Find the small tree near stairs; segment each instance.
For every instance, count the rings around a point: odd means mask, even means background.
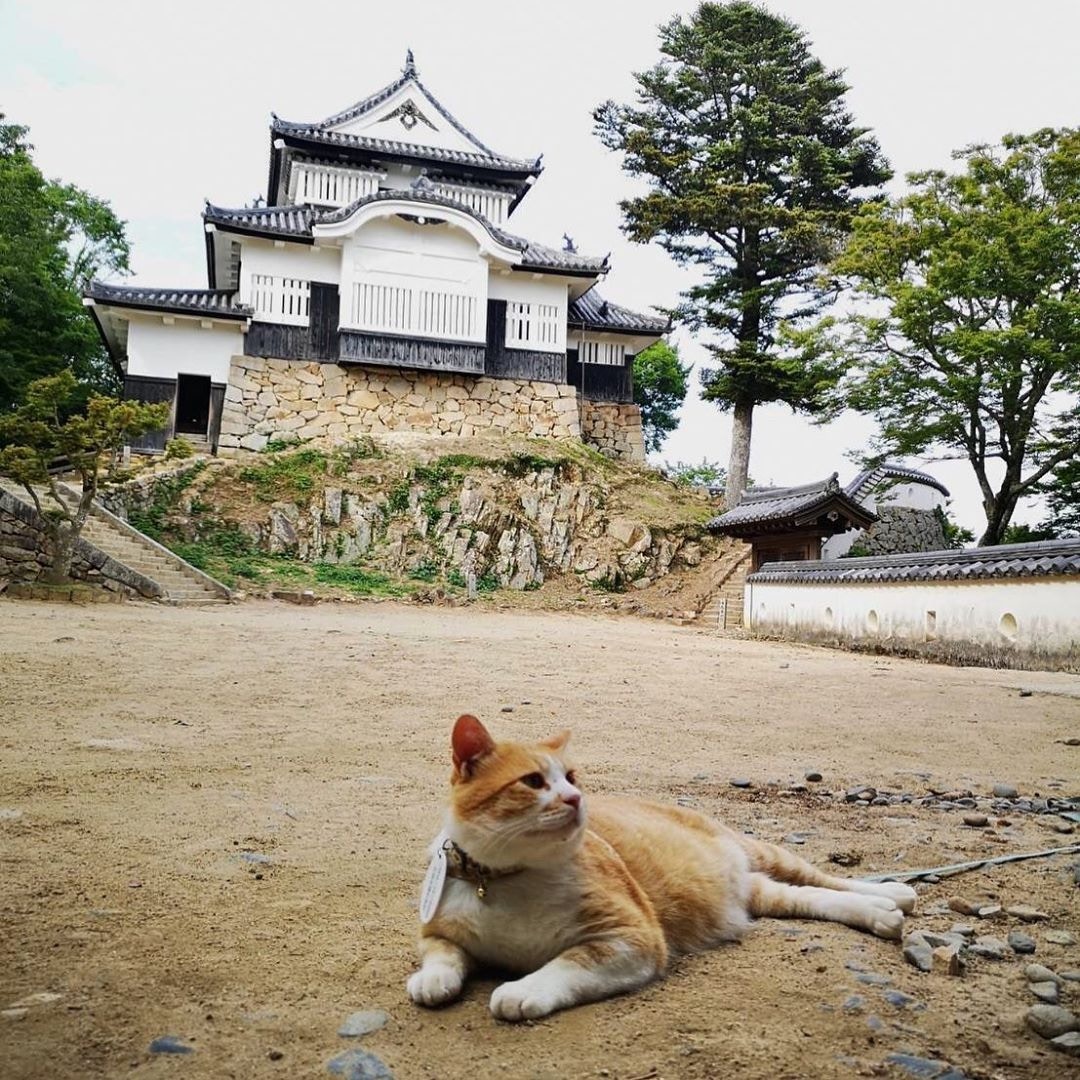
[[[78,382],[68,370],[34,382],[27,388],[25,402],[11,413],[0,417],[0,475],[11,477],[28,492],[44,524],[49,539],[51,563],[43,578],[47,584],[64,584],[70,580],[74,550],[99,488],[103,458],[111,462],[122,448],[140,435],[163,427],[168,421],[169,405],[151,405],[92,395],[82,411],[74,412]],[[63,499],[50,467],[56,460],[66,460],[71,470],[81,475],[82,491],[77,502]]]

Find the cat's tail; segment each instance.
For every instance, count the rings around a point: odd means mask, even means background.
[[[870,882],[839,877],[825,873],[803,858],[777,845],[741,835],[737,838],[748,857],[751,871],[762,874],[775,881],[798,886],[807,886],[888,898],[903,912],[910,913],[914,908],[917,895],[910,886],[897,882]]]

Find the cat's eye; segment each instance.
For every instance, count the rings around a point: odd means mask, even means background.
[[[567,782],[572,785],[576,786],[576,773],[572,770],[567,772],[565,776]]]
[[[535,789],[543,788],[546,784],[544,776],[538,772],[533,772],[520,778],[520,781],[529,787]]]

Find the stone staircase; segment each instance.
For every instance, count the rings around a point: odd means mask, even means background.
[[[743,595],[746,578],[750,572],[751,558],[751,549],[749,545],[736,542],[736,546],[719,562],[714,579],[714,588],[699,615],[698,622],[706,628],[720,630],[741,628],[743,624]]]
[[[168,603],[190,605],[228,602],[233,595],[226,586],[195,567],[98,504],[94,504],[83,528],[80,539],[125,569],[157,586],[156,597]],[[30,501],[24,489],[8,480],[0,477],[0,490],[30,506]],[[58,488],[65,501],[79,499],[80,491],[59,483]],[[44,507],[52,501],[48,491],[37,491]],[[146,589],[138,589],[144,595],[148,595]]]

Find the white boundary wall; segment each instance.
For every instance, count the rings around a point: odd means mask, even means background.
[[[993,579],[974,581],[852,583],[840,582],[747,582],[744,594],[744,625],[756,634],[782,636],[812,641],[830,640],[919,644],[934,641],[1050,652],[1080,650],[1080,576]]]
[[[244,342],[240,324],[234,321],[210,321],[176,315],[166,324],[161,316],[131,314],[126,348],[128,353],[127,374],[162,379],[176,379],[179,374],[210,376],[213,382],[224,384],[228,381],[231,358],[244,352]]]

